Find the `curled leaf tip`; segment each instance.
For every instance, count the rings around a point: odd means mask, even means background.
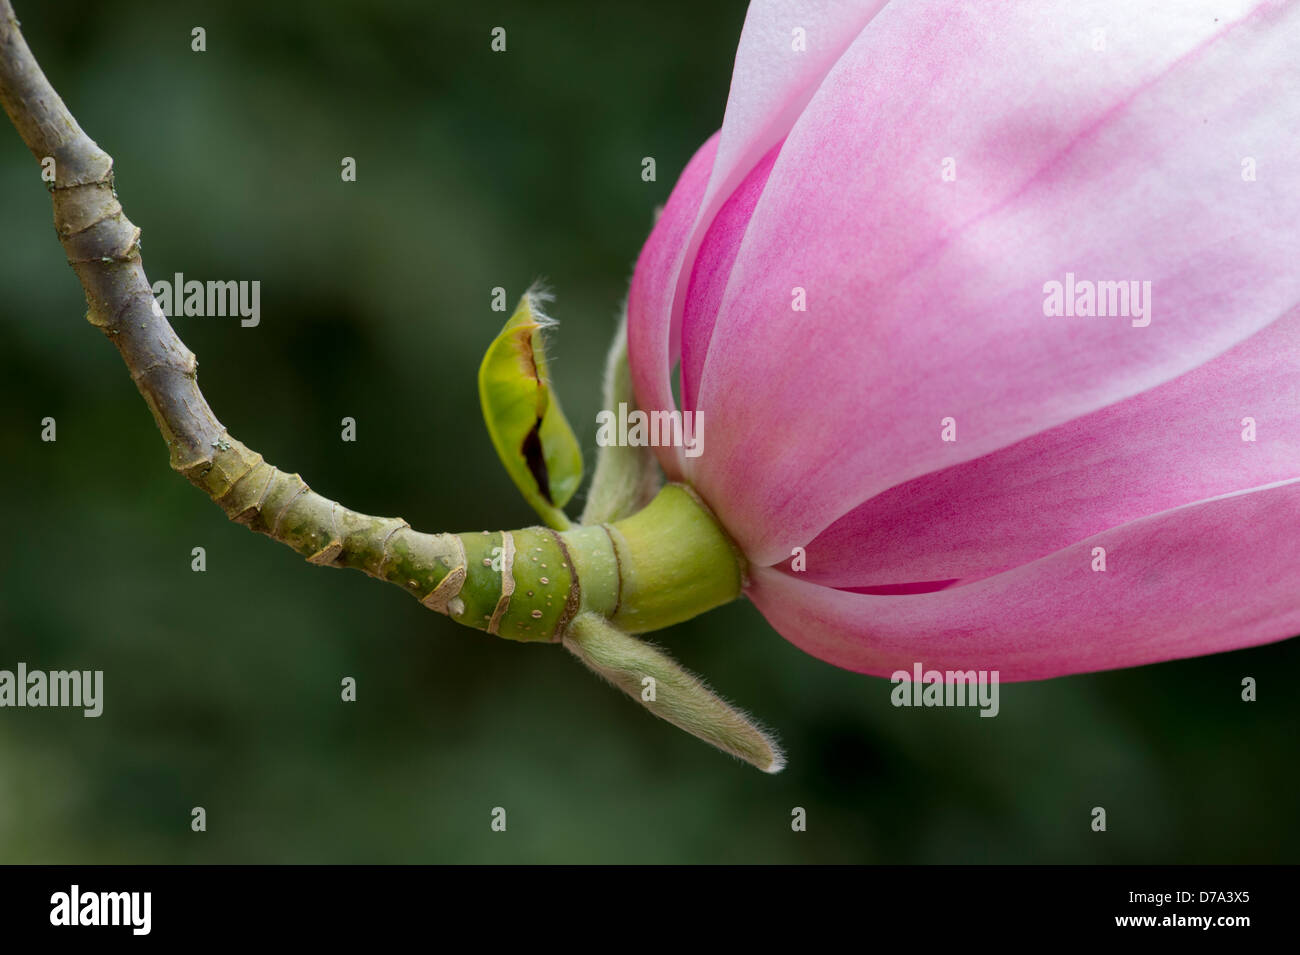
[[[558,320],[546,314],[547,307],[554,301],[555,297],[553,292],[540,277],[531,284],[524,294],[522,305],[526,303],[536,325],[544,328],[558,325]]]

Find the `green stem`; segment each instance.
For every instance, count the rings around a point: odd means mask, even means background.
[[[578,612],[595,612],[629,633],[648,632],[689,619],[738,597],[743,583],[742,558],[706,507],[683,485],[667,485],[641,512],[610,524],[586,525],[559,532],[538,526],[513,531],[430,534],[415,531],[401,518],[376,517],[355,512],[312,491],[299,475],[283,472],[227,434],[211,450],[210,459],[177,468],[223,508],[230,519],[288,545],[314,565],[355,569],[399,586],[428,607],[470,627],[518,641],[559,642]]]
[[[740,553],[705,504],[685,485],[670,484],[662,489],[649,505],[634,515],[607,525],[619,558],[621,589],[619,605],[610,619],[627,632],[640,633],[661,629],[694,617],[739,597],[743,585],[745,564]]]
[[[456,535],[464,552],[465,579],[454,593],[444,585],[445,611],[456,621],[515,640],[559,642],[578,613],[596,613],[626,632],[638,633],[661,629],[693,617],[737,598],[743,585],[743,560],[705,505],[685,485],[667,485],[641,512],[610,524],[584,525],[563,532],[537,527],[508,532]]]

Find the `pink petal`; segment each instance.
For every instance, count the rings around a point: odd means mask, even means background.
[[[787,639],[814,656],[850,670],[884,676],[920,661],[926,669],[997,669],[1004,680],[1026,680],[1144,664],[1247,647],[1291,637],[1300,631],[1300,534],[1300,479],[1181,507],[1114,528],[1034,562],[970,584],[914,596],[869,596],[830,589],[769,567],[753,570],[748,594],[772,625]],[[1106,572],[1092,570],[1094,547],[1106,548]]]
[[[694,259],[717,212],[766,154],[784,139],[834,65],[888,0],[832,0],[828,3],[810,4],[805,0],[755,0],[749,5],[736,54],[736,61],[716,158],[688,245],[684,250],[677,292],[679,299],[686,294]],[[801,49],[796,48],[796,30],[802,31]],[[680,299],[676,309],[675,326],[683,309]]]
[[[1073,1],[1026,4],[891,4],[872,20],[824,82],[783,145],[740,248],[712,336],[697,402],[709,425],[703,456],[688,462],[689,475],[755,563],[780,561],[863,501],[907,480],[968,461],[1164,383],[1229,349],[1300,302],[1300,195],[1290,171],[1300,166],[1300,56],[1300,9],[1263,5],[1235,21],[1209,3],[1116,5]],[[1042,285],[1069,272],[1090,280],[1150,280],[1155,301],[1150,327],[1136,328],[1126,318],[1047,318]],[[949,155],[957,160],[957,181],[942,182],[939,163]],[[1242,181],[1241,158],[1256,157],[1259,181]],[[808,312],[791,312],[792,288],[807,289]],[[958,441],[940,441],[941,419],[956,418]],[[1105,52],[1091,48],[1096,27],[1107,30]]]
[[[985,576],[1039,558],[1113,526],[1206,498],[1300,477],[1300,309],[1296,310],[1207,364],[1154,389],[1039,434],[992,454],[914,479],[870,499],[834,523],[807,546],[804,579],[832,586],[859,588]],[[1255,441],[1243,440],[1244,418],[1254,421]]]
[[[766,153],[786,136],[827,74],[866,25],[889,0],[823,0],[813,5],[804,0],[754,0],[749,7],[736,54],[731,87],[716,159],[701,208],[693,245],[684,259],[689,263],[715,213]],[[796,49],[795,29],[803,30],[804,49]]]

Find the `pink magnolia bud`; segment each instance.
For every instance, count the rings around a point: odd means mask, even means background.
[[[643,409],[674,410],[673,376],[678,375],[682,407],[707,421],[707,443],[698,457],[657,449],[669,477],[692,484],[750,559],[747,594],[781,634],[810,653],[845,668],[884,676],[920,661],[937,668],[997,668],[1005,679],[1029,679],[1160,661],[1260,644],[1300,633],[1300,4],[1041,0],[1030,3],[863,2],[754,2],[744,25],[723,128],[689,162],[639,259],[629,302],[630,371]]]

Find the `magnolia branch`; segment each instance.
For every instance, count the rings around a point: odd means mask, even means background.
[[[125,216],[114,187],[112,159],[81,128],[40,69],[20,31],[10,0],[0,0],[0,103],[38,163],[54,162],[55,179],[50,188],[57,235],[87,297],[87,320],[102,331],[117,348],[169,447],[171,466],[220,505],[230,519],[288,545],[315,565],[353,568],[401,586],[432,609],[445,612],[452,584],[465,578],[465,552],[457,536],[416,533],[400,518],[379,518],[357,513],[310,490],[300,476],[280,471],[226,432],[197,386],[197,359],[179,338],[154,300],[140,254],[140,230]]]
[[[141,261],[140,231],[126,216],[115,194],[112,159],[85,134],[43,74],[23,38],[9,0],[0,0],[0,103],[39,164],[54,160],[53,207],[57,235],[87,295],[87,319],[115,344],[169,447],[171,466],[220,505],[230,519],[286,544],[315,565],[354,568],[402,587],[429,608],[514,640],[559,639],[581,660],[661,718],[769,772],[780,771],[784,759],[768,735],[661,652],[620,631],[605,618],[617,608],[626,587],[628,568],[643,567],[647,577],[638,589],[648,609],[664,612],[664,594],[692,600],[703,580],[723,579],[734,598],[741,570],[727,537],[699,505],[687,505],[705,534],[722,548],[723,558],[701,574],[682,571],[681,555],[652,550],[629,562],[616,556],[613,532],[596,526],[571,530],[569,545],[592,536],[597,543],[571,552],[559,534],[542,528],[501,535],[500,564],[485,551],[497,536],[423,535],[398,518],[378,518],[354,512],[312,491],[299,475],[280,471],[227,433],[198,389],[196,357],[180,340],[155,300]],[[644,503],[653,487],[652,458],[633,454],[603,457],[586,517],[601,522]],[[625,342],[620,339],[612,356],[607,392],[631,394],[625,371],[618,375]],[[623,535],[649,520],[676,535],[679,525],[661,519],[653,504],[624,522]],[[515,539],[530,541],[530,563],[513,561]],[[688,501],[695,496],[677,491],[658,501]],[[662,686],[657,695],[643,696],[645,679]],[[716,552],[705,547],[692,555],[712,562]],[[590,586],[584,590],[578,582],[583,567]]]

